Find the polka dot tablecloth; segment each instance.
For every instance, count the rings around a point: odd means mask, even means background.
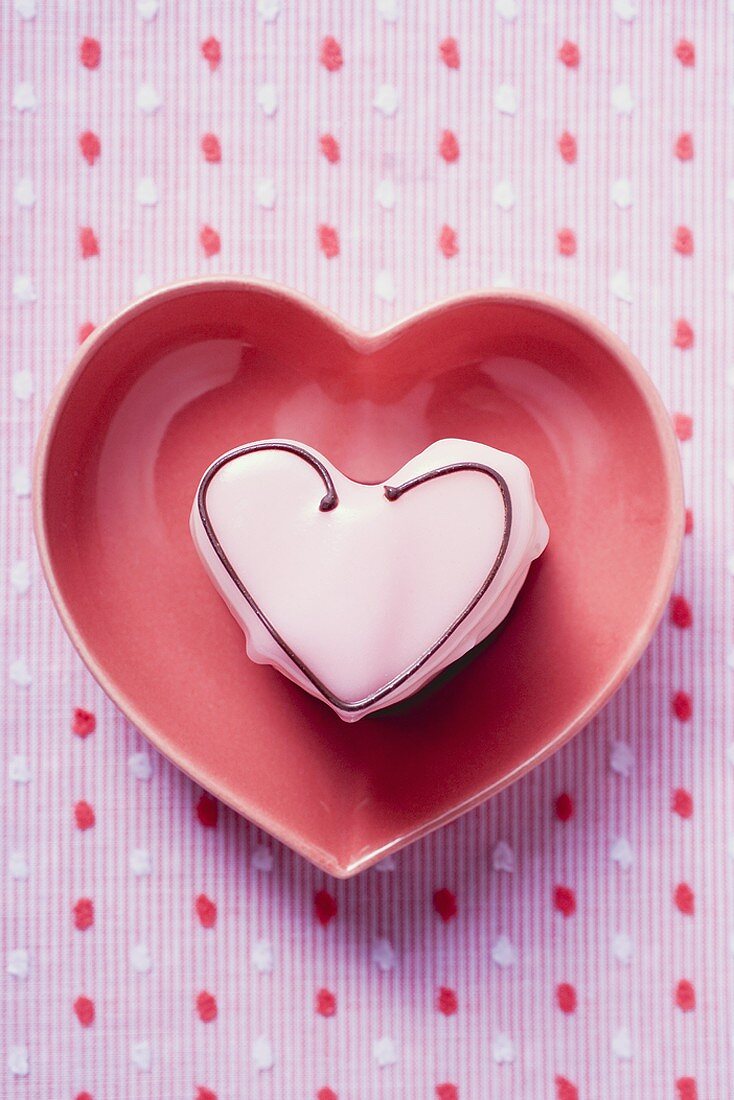
[[[734,352],[734,11],[726,0],[323,0],[4,0],[0,17],[2,430],[1,439],[2,670],[0,1096],[28,1100],[378,1100],[729,1100],[734,1094],[733,944],[734,740]],[[632,345],[664,394],[680,442],[687,496],[687,537],[671,606],[646,656],[605,712],[557,756],[490,803],[353,881],[334,882],[211,799],[152,750],[95,686],[57,623],[34,556],[29,503],[31,453],[43,406],[77,343],[115,308],[150,287],[197,272],[265,275],[307,292],[363,328],[381,327],[427,301],[467,288],[515,284],[562,296],[598,314]]]

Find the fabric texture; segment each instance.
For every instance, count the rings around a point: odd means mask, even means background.
[[[0,1095],[15,1098],[177,1100],[430,1098],[442,1100],[726,1100],[734,1094],[732,946],[734,586],[733,162],[734,14],[725,0],[556,0],[198,0],[4,0],[1,17],[0,322],[2,329],[2,666]],[[330,880],[209,797],[152,750],[93,683],[56,620],[34,553],[29,501],[32,448],[44,406],[61,371],[90,327],[145,288],[203,271],[267,276],[304,291],[363,328],[379,328],[416,307],[458,290],[510,283],[563,296],[602,318],[632,346],[659,386],[680,438],[689,514],[683,557],[670,610],[640,665],[603,713],[563,751],[491,802],[351,882]]]

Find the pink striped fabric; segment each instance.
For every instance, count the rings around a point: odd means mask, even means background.
[[[731,858],[734,854],[733,720],[734,418],[730,345],[734,283],[733,16],[725,0],[607,0],[595,4],[533,0],[355,0],[139,1],[5,0],[0,11],[2,64],[0,315],[3,337],[2,523],[2,727],[0,1095],[15,1098],[341,1100],[516,1097],[525,1100],[726,1100],[734,1094]],[[82,330],[145,288],[193,273],[229,271],[268,276],[301,289],[367,329],[448,293],[507,281],[577,301],[616,329],[647,365],[677,422],[692,522],[670,613],[637,670],[599,719],[552,760],[486,806],[354,881],[337,884],[214,803],[144,742],[96,688],[58,626],[35,561],[29,512],[28,473],[40,413]]]

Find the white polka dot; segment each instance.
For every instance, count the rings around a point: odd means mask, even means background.
[[[497,15],[509,22],[513,22],[519,15],[519,5],[518,0],[495,0],[495,10]]]
[[[23,370],[14,373],[12,377],[12,389],[14,397],[18,400],[23,401],[29,400],[33,393],[33,376],[29,370]]]
[[[148,1041],[142,1040],[133,1043],[130,1048],[130,1061],[140,1070],[146,1072],[151,1069],[153,1057],[151,1045]]]
[[[137,876],[147,876],[152,874],[152,862],[150,854],[146,849],[133,849],[130,854],[129,859],[129,864],[131,872]]]
[[[35,18],[37,13],[37,0],[14,0],[14,6],[15,10],[22,19],[27,20],[31,20]]]
[[[24,880],[28,879],[30,872],[26,856],[20,852],[14,852],[10,854],[8,861],[8,871],[11,877],[16,880]]]
[[[274,952],[271,943],[265,940],[260,940],[255,943],[251,951],[251,961],[253,966],[261,973],[268,973],[272,971],[274,967]]]
[[[729,573],[734,577],[734,551],[729,556],[727,560],[727,568]]]
[[[161,107],[163,102],[161,95],[152,83],[146,82],[139,86],[136,97],[136,102],[139,109],[146,114],[151,115],[158,111]]]
[[[374,195],[376,203],[385,210],[390,210],[394,208],[396,200],[396,195],[394,183],[389,179],[382,179],[377,184]]]
[[[152,959],[148,947],[144,944],[136,944],[130,950],[130,964],[133,970],[139,973],[148,973],[152,968]]]
[[[282,8],[282,0],[258,0],[257,5],[257,11],[263,21],[267,23],[274,22],[277,18]]]
[[[18,594],[23,595],[30,589],[31,580],[30,567],[28,561],[18,561],[11,566],[10,577],[11,584]]]
[[[635,106],[635,100],[631,88],[626,84],[619,84],[612,89],[611,96],[611,105],[618,114],[625,115],[631,114]]]
[[[399,19],[400,13],[400,5],[399,0],[376,0],[377,11],[384,21],[391,23],[395,23]]]
[[[628,777],[631,775],[634,765],[634,757],[632,749],[626,742],[616,741],[610,745],[609,758],[609,764],[612,771],[621,776]]]
[[[494,103],[497,110],[503,114],[514,115],[518,109],[518,97],[516,89],[511,85],[505,83],[500,85],[496,90],[494,96]]]
[[[257,204],[264,209],[273,209],[276,202],[276,187],[274,181],[268,178],[262,178],[257,181],[255,185],[255,196]]]
[[[619,865],[622,870],[629,870],[634,862],[634,856],[632,848],[629,841],[625,838],[618,838],[613,843],[610,850],[610,858]]]
[[[386,873],[393,872],[396,867],[396,860],[394,855],[387,855],[374,866],[374,870],[379,873]]]
[[[727,196],[729,201],[734,203],[734,180],[730,180],[727,186]]]
[[[727,751],[727,756],[730,764],[734,767],[734,741],[729,744]]]
[[[734,646],[729,652],[727,658],[727,663],[730,669],[734,669]]]
[[[18,658],[9,665],[9,676],[11,681],[20,687],[28,687],[32,681],[32,677],[26,661],[22,658]]]
[[[133,285],[133,292],[135,296],[141,296],[146,294],[152,289],[153,283],[151,277],[145,273],[141,273],[135,277]]]
[[[515,194],[511,183],[507,181],[499,181],[493,188],[493,202],[502,209],[506,211],[510,210],[515,204]]]
[[[373,962],[381,971],[385,972],[394,968],[395,964],[395,952],[389,940],[382,938],[375,941],[372,947],[371,957]]]
[[[144,21],[149,22],[155,19],[158,14],[160,6],[159,0],[137,0],[136,6],[139,15]]]
[[[728,846],[728,853],[730,858],[734,859],[734,833],[729,837]]]
[[[28,177],[23,177],[18,181],[14,190],[14,196],[16,204],[23,208],[32,208],[36,202],[36,195],[33,180]]]
[[[267,847],[263,845],[259,845],[253,851],[251,859],[251,863],[252,869],[259,872],[268,873],[272,871],[273,865],[273,856],[271,850]]]
[[[611,198],[614,204],[621,209],[629,208],[633,202],[631,181],[625,178],[621,178],[614,181],[610,190]]]
[[[23,498],[30,496],[32,488],[32,481],[30,471],[25,467],[19,466],[14,469],[12,475],[12,487],[16,497]]]
[[[9,1048],[7,1063],[10,1073],[16,1076],[26,1076],[29,1072],[29,1054],[27,1046],[14,1045]]]
[[[491,950],[491,955],[494,962],[502,968],[507,968],[513,965],[516,960],[516,952],[508,936],[503,934],[499,936]]]
[[[31,277],[25,273],[14,277],[12,288],[13,297],[21,304],[27,304],[35,302],[37,298],[35,287]]]
[[[373,106],[386,117],[394,116],[398,109],[400,104],[400,92],[394,85],[387,83],[383,83],[376,90],[373,100]]]
[[[727,376],[727,381],[729,386],[734,390],[734,367],[729,369]]]
[[[730,294],[734,295],[734,270],[729,275],[726,282],[727,289]]]
[[[386,271],[382,271],[377,274],[374,284],[374,292],[377,297],[382,300],[389,303],[394,301],[396,294],[392,274]]]
[[[515,285],[515,281],[508,273],[498,273],[492,280],[491,286],[498,289],[512,289]]]
[[[152,762],[150,757],[147,753],[141,752],[130,756],[127,763],[129,771],[133,777],[141,781],[147,781],[151,778],[153,770]]]
[[[136,190],[136,198],[138,203],[143,206],[155,206],[159,200],[159,195],[158,188],[154,180],[150,177],[143,177],[138,183]]]
[[[613,295],[618,299],[627,303],[631,303],[633,299],[630,276],[626,271],[620,270],[615,273],[610,280],[610,289]]]
[[[277,112],[279,103],[279,97],[278,90],[275,84],[271,83],[262,83],[257,89],[256,96],[257,102],[263,112],[266,116],[271,117]]]
[[[619,1060],[631,1060],[633,1056],[633,1049],[631,1036],[628,1027],[622,1027],[617,1030],[612,1039],[612,1051]]]
[[[612,951],[616,959],[623,964],[630,964],[634,951],[633,942],[631,938],[627,933],[622,932],[617,934],[613,937],[612,944]]]
[[[391,1037],[383,1036],[373,1042],[372,1048],[374,1059],[380,1067],[385,1067],[396,1063],[398,1059],[396,1043]]]
[[[20,784],[28,784],[32,777],[29,762],[27,757],[23,755],[14,755],[10,760],[8,766],[8,776],[11,781]]]
[[[512,1063],[515,1058],[515,1052],[514,1045],[510,1037],[503,1033],[497,1033],[494,1038],[492,1044],[492,1054],[494,1061],[498,1064]]]
[[[265,1071],[272,1068],[275,1060],[272,1045],[269,1039],[264,1036],[259,1036],[252,1044],[252,1059],[256,1068],[261,1071]]]
[[[614,0],[613,8],[616,15],[625,22],[633,22],[637,15],[637,4],[632,0]]]
[[[734,484],[734,459],[731,459],[726,466],[726,476],[730,483]]]
[[[23,948],[16,948],[8,951],[7,955],[6,970],[8,974],[14,977],[22,979],[27,978],[29,971],[29,952]]]
[[[515,869],[515,858],[514,851],[506,841],[500,839],[495,846],[492,853],[492,865],[495,870],[509,873],[513,873]]]
[[[30,111],[31,112],[35,111],[37,107],[37,100],[34,88],[32,84],[28,82],[20,82],[14,89],[12,101],[14,108],[20,112]]]

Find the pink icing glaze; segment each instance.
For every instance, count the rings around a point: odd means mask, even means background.
[[[473,442],[449,439],[433,444],[402,467],[384,484],[396,486],[442,467],[473,462],[495,470],[507,484],[512,514],[504,556],[505,510],[500,486],[482,471],[460,470],[421,483],[391,502],[383,486],[353,483],[314,449],[278,439],[263,443],[294,446],[312,455],[332,479],[339,503],[327,512],[318,507],[327,490],[316,468],[303,457],[286,450],[266,449],[236,455],[205,475],[191,513],[191,534],[209,574],[246,634],[248,656],[258,663],[270,663],[309,692],[324,700],[347,722],[408,697],[493,631],[508,613],[534,559],[540,555],[548,542],[548,527],[536,501],[529,469],[518,457]],[[379,699],[369,700],[429,652],[453,626],[448,636],[413,673]],[[221,554],[281,641],[276,639],[241,592]],[[483,586],[499,555],[501,560],[491,584],[468,614],[462,616]],[[199,508],[204,497],[209,534]],[[364,705],[350,711],[341,706],[364,701]]]

